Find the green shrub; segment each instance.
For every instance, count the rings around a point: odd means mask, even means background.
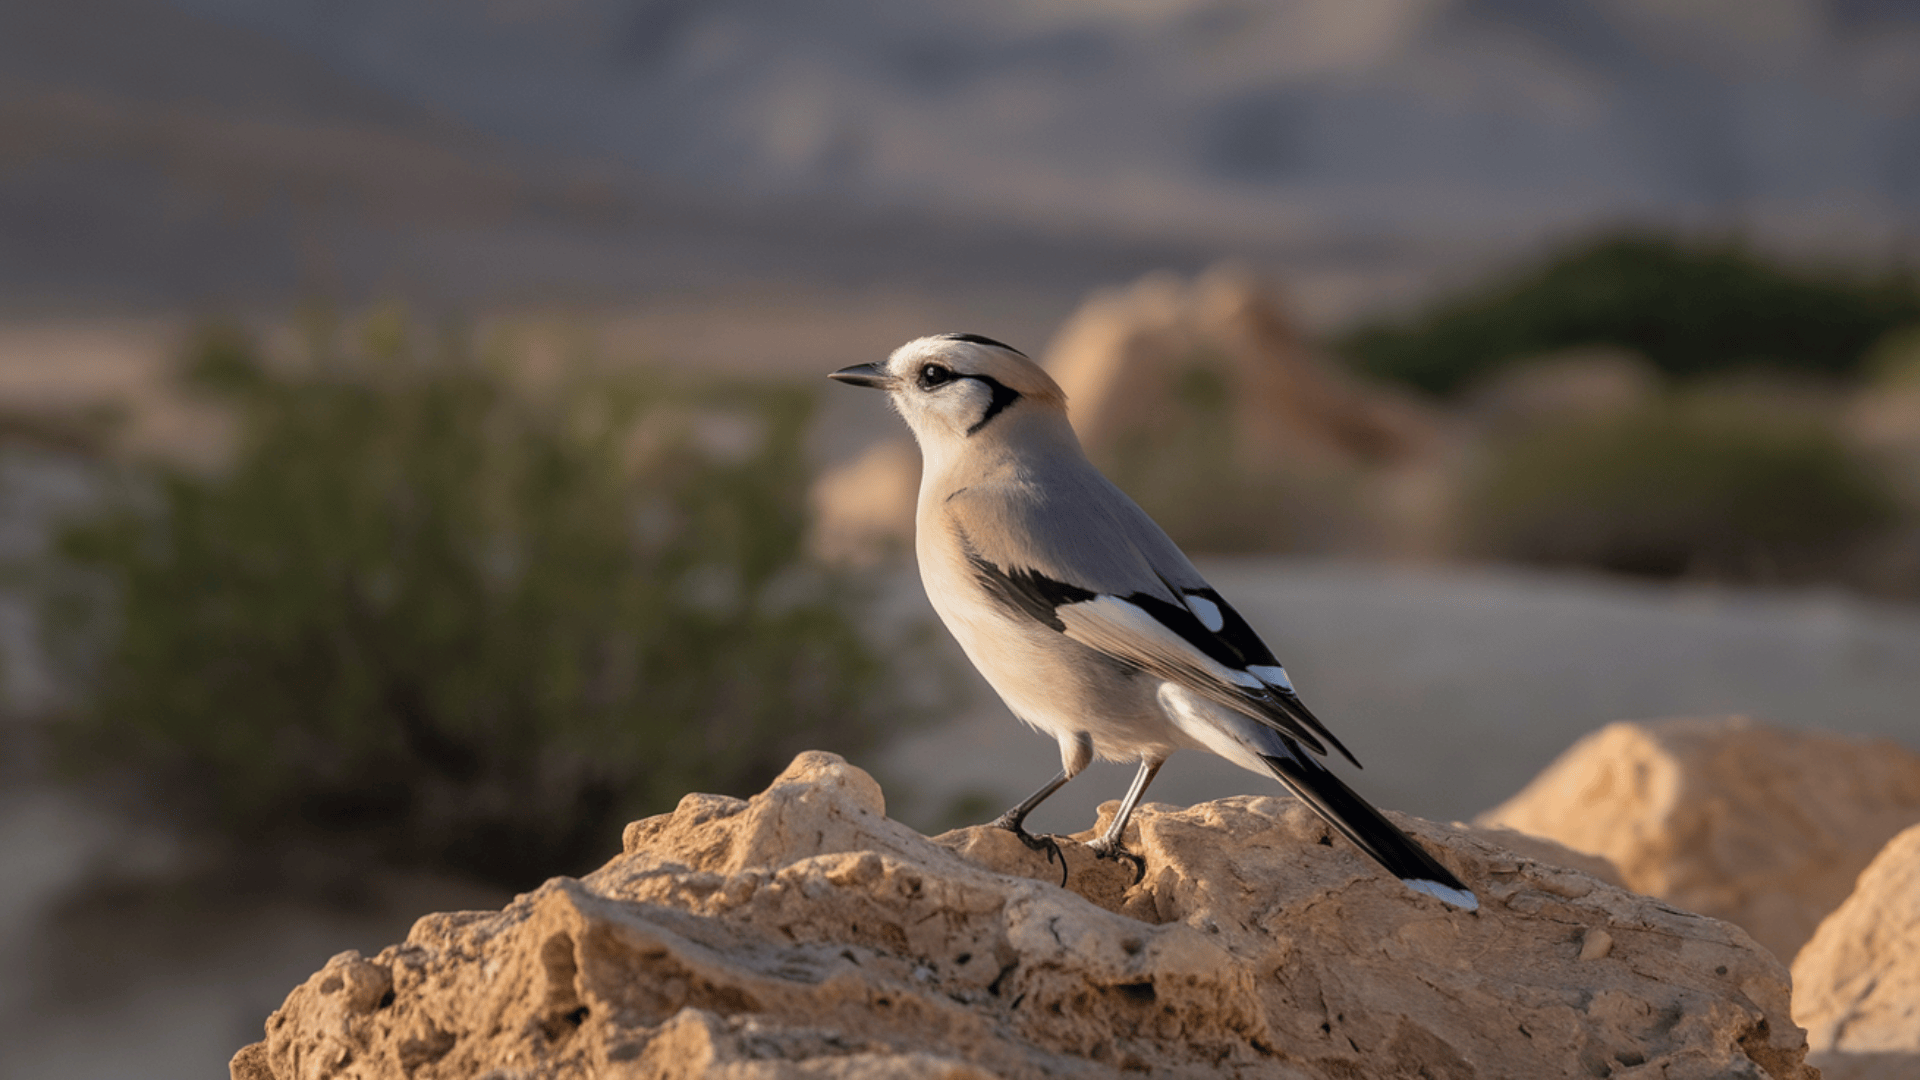
[[[1474,288],[1406,320],[1365,325],[1335,342],[1337,349],[1364,370],[1436,393],[1449,393],[1493,369],[1521,359],[1581,345],[1615,345],[1639,351],[1664,372],[1680,378],[1759,365],[1836,375],[1856,372],[1868,348],[1888,329],[1920,320],[1920,292],[1905,274],[1871,279],[1787,269],[1736,245],[1690,246],[1655,236],[1625,235],[1584,243],[1537,265]]]
[[[894,687],[859,628],[860,595],[803,559],[806,393],[735,385],[694,390],[653,374],[568,378],[536,391],[452,348],[436,359],[413,359],[392,332],[369,356],[331,356],[300,374],[272,369],[232,335],[209,338],[188,371],[193,385],[229,404],[240,425],[232,461],[214,476],[153,465],[129,473],[106,513],[66,529],[58,545],[74,587],[51,598],[47,621],[76,684],[92,690],[64,728],[81,759],[159,777],[176,808],[242,843],[331,839],[516,885],[590,865],[614,845],[627,816],[667,809],[687,790],[749,793],[806,746],[855,752],[873,738]]]
[[[1851,455],[1832,432],[1819,424],[1696,397],[1607,418],[1533,433],[1500,445],[1465,502],[1470,535],[1481,554],[1524,561],[1579,565],[1660,577],[1683,575],[1757,582],[1847,578],[1849,555],[1897,517],[1897,504],[1884,482]]]

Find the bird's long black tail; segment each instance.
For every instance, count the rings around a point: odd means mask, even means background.
[[[1331,772],[1300,750],[1292,757],[1260,755],[1277,779],[1351,842],[1410,887],[1466,910],[1477,910],[1477,898],[1465,884]]]

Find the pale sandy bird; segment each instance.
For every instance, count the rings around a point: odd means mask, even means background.
[[[1160,528],[1087,460],[1067,419],[1065,394],[1044,370],[1010,346],[977,335],[949,334],[913,340],[883,363],[847,367],[830,376],[845,383],[885,390],[921,445],[923,468],[916,515],[916,550],[923,583],[935,611],[1016,717],[1059,741],[1062,773],[994,822],[1036,847],[1047,846],[1024,831],[1025,817],[1094,759],[1139,762],[1139,770],[1110,828],[1090,844],[1100,855],[1140,861],[1120,846],[1130,815],[1163,762],[1177,749],[1207,750],[1254,772],[1272,775],[1361,850],[1414,889],[1471,911],[1478,901],[1464,884],[1319,762],[1329,746],[1359,763],[1303,704],[1282,666],[1242,617],[1211,587]]]

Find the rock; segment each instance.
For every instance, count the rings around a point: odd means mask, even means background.
[[[585,879],[556,878],[499,911],[430,915],[373,959],[343,954],[293,991],[234,1067],[279,1080],[483,1077],[1104,1077],[1125,1069],[1177,1076],[1539,1078],[1816,1078],[1788,1010],[1785,969],[1739,929],[1503,849],[1470,829],[1396,818],[1479,890],[1480,912],[1463,914],[1388,878],[1291,798],[1237,797],[1184,809],[1143,805],[1126,840],[1146,861],[1145,877],[1066,842],[1065,869],[1004,831],[973,827],[930,840],[885,817],[883,796],[870,777],[830,754],[807,753],[751,801],[692,794],[674,812],[628,826],[624,853]]]
[[[1814,1059],[1827,1080],[1907,1080],[1920,1075],[1920,825],[1896,835],[1859,877],[1856,889],[1822,924],[1792,964],[1795,1019],[1807,1028]]]
[[[1454,443],[1446,417],[1403,391],[1362,379],[1310,348],[1291,323],[1277,290],[1238,268],[1221,267],[1190,281],[1163,272],[1090,297],[1062,327],[1044,361],[1067,394],[1073,423],[1090,458],[1182,543],[1213,551],[1291,550],[1431,554],[1443,549]]]
[[[273,1080],[273,1075],[267,1063],[267,1047],[265,1041],[245,1046],[233,1056],[229,1066],[231,1080]]]
[[[902,437],[880,442],[849,463],[823,473],[809,492],[814,524],[809,544],[818,558],[841,565],[869,566],[911,548],[920,471],[920,458],[911,438]]]
[[[1578,870],[1616,887],[1625,888],[1626,884],[1618,869],[1604,856],[1579,851],[1551,839],[1500,826],[1478,825],[1471,828],[1472,835],[1490,844],[1541,863]]]
[[[1851,892],[1855,878],[1893,834],[1920,820],[1920,756],[1891,743],[1766,727],[1741,716],[1611,724],[1577,742],[1516,796],[1479,818],[1611,859],[1629,888],[1740,925],[1781,958],[1792,958],[1823,918]]]
[[[1096,461],[1111,458],[1125,442],[1163,427],[1189,390],[1196,372],[1204,372],[1224,387],[1228,420],[1237,438],[1240,464],[1250,468],[1268,467],[1276,460],[1341,463],[1400,460],[1421,453],[1439,436],[1437,417],[1409,396],[1359,379],[1327,362],[1304,344],[1273,289],[1245,271],[1229,266],[1214,269],[1189,284],[1167,273],[1152,274],[1129,287],[1095,294],[1068,320],[1047,353],[1046,366],[1067,393],[1080,439]]]

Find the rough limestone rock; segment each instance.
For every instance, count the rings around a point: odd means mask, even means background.
[[[1765,727],[1742,716],[1608,725],[1575,744],[1512,799],[1483,815],[1480,820],[1557,840],[1573,849],[1603,855],[1617,866],[1629,888],[1742,926],[1783,960],[1791,960],[1822,920],[1851,892],[1857,876],[1892,835],[1920,820],[1920,756],[1891,743]]]
[[[1244,270],[1223,265],[1189,282],[1167,273],[1152,274],[1127,287],[1095,294],[1068,320],[1047,352],[1046,365],[1068,395],[1075,427],[1091,457],[1102,461],[1128,440],[1151,434],[1168,420],[1169,404],[1182,398],[1181,381],[1197,368],[1215,374],[1230,390],[1231,422],[1244,468],[1268,468],[1277,458],[1297,463],[1395,462],[1427,453],[1441,435],[1439,418],[1414,398],[1392,388],[1361,381],[1309,349],[1287,315],[1275,291]]]
[[[1900,833],[1865,870],[1851,896],[1824,921],[1793,963],[1795,1019],[1807,1028],[1814,1060],[1828,1080],[1912,1080],[1920,1075],[1920,825]]]
[[[1069,842],[1066,872],[1004,831],[973,827],[930,840],[885,817],[881,791],[869,776],[832,755],[808,752],[752,801],[692,794],[672,813],[629,825],[623,854],[584,880],[557,878],[499,911],[431,915],[375,958],[343,953],[292,993],[232,1069],[247,1080],[493,1077],[1107,1077],[1121,1070],[1194,1077],[1356,1078],[1763,1078],[1810,1080],[1803,1034],[1789,1018],[1785,969],[1739,929],[1502,849],[1465,828],[1398,819],[1479,890],[1481,910],[1461,913],[1387,878],[1292,799],[1237,797],[1182,810],[1144,805],[1127,842],[1146,857],[1144,879]]]

